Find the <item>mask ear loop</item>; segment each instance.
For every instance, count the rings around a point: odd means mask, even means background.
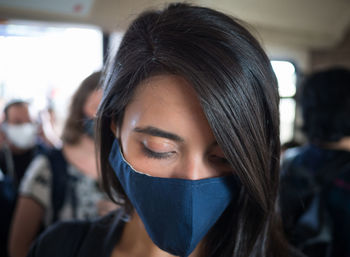
[[[116,139],[117,140],[119,145],[119,149],[122,155],[123,155],[122,145],[121,138],[121,134],[120,136],[121,130],[119,125],[116,125],[115,131],[115,135]]]
[[[120,129],[119,125],[116,125],[116,128],[115,135],[119,142],[120,142]]]
[[[120,132],[120,125],[113,120],[112,120],[110,125],[110,129],[114,135],[114,136],[118,141],[119,143],[120,141],[120,137],[121,139]]]

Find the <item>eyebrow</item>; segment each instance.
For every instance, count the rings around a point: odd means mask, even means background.
[[[147,134],[152,136],[165,138],[178,142],[184,142],[184,139],[177,135],[160,129],[152,126],[148,126],[143,128],[141,127],[137,127],[132,130],[138,133],[140,133]]]

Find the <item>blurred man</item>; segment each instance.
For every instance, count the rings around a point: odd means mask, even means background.
[[[0,181],[0,256],[7,256],[7,243],[9,226],[11,221],[12,213],[14,209],[16,200],[17,189],[24,174],[27,168],[39,149],[43,149],[37,143],[37,127],[32,120],[30,116],[28,103],[20,100],[13,100],[6,105],[4,109],[3,118],[4,119],[0,126],[0,169],[2,175]]]
[[[35,155],[37,148],[36,141],[37,143],[37,127],[32,120],[30,116],[28,103],[20,100],[16,100],[8,103],[4,109],[4,120],[1,125],[0,140],[0,168],[5,175],[11,176],[14,180],[16,185],[18,185],[22,178],[27,167]]]
[[[331,257],[350,256],[350,70],[339,68],[335,68],[311,74],[300,87],[299,94],[300,106],[302,110],[304,124],[303,128],[309,143],[305,146],[291,149],[292,153],[284,156],[293,156],[282,163],[281,199],[281,207],[283,220],[286,233],[292,243],[303,251],[307,256],[318,257]]]

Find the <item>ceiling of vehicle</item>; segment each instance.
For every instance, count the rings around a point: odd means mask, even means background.
[[[253,33],[257,34],[260,39],[268,44],[285,44],[306,49],[325,49],[333,46],[340,42],[349,29],[350,21],[350,0],[197,0],[192,3],[214,8],[235,16],[253,25]],[[58,5],[56,0],[0,0],[0,19],[30,19],[47,21],[91,24],[99,26],[108,31],[124,30],[130,21],[141,11],[148,8],[159,8],[172,1],[152,0],[60,0]]]

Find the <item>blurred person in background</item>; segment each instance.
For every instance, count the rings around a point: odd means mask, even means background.
[[[4,174],[12,176],[17,185],[20,183],[25,171],[37,152],[38,148],[38,126],[35,124],[30,115],[28,102],[21,100],[12,100],[4,107],[4,120],[1,124],[0,137],[0,167]]]
[[[281,205],[284,227],[290,241],[308,256],[313,257],[350,257],[350,70],[343,68],[332,68],[309,75],[300,88],[298,94],[303,117],[303,128],[309,143],[304,146],[287,150],[285,154],[285,158],[282,162]]]
[[[68,117],[63,131],[62,140],[63,144],[62,149],[52,150],[42,155],[37,156],[30,165],[20,186],[18,200],[11,228],[9,243],[9,252],[11,257],[25,257],[32,242],[42,229],[57,221],[75,219],[85,220],[92,219],[116,207],[115,205],[107,201],[98,184],[97,164],[93,136],[94,117],[102,95],[99,83],[101,73],[97,72],[86,78],[73,96]]]
[[[0,189],[0,207],[1,211],[0,218],[0,256],[6,256],[7,243],[9,226],[11,219],[17,196],[17,189],[28,166],[35,156],[40,152],[45,151],[46,146],[40,143],[39,137],[40,138],[38,126],[31,117],[29,109],[29,103],[23,100],[13,99],[6,104],[3,113],[3,121],[0,126],[0,168],[1,172]]]

